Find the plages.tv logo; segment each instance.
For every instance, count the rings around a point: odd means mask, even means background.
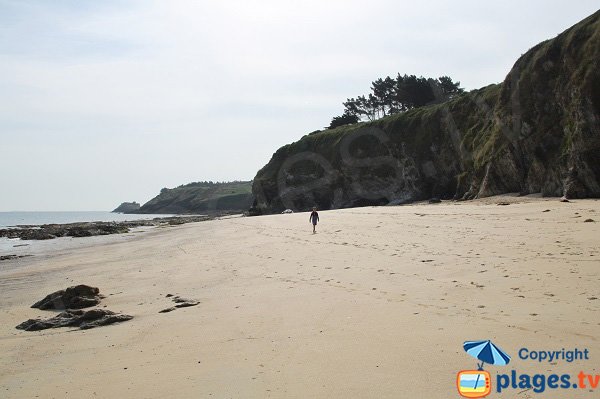
[[[492,387],[491,377],[489,372],[483,369],[484,364],[497,365],[507,365],[510,361],[510,356],[489,340],[481,340],[477,341],[466,341],[463,345],[464,350],[470,355],[478,360],[477,366],[477,370],[462,370],[457,375],[456,383],[459,394],[464,397],[469,398],[482,398],[490,394]]]

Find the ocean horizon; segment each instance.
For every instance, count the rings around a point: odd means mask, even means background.
[[[129,214],[115,213],[107,211],[16,211],[14,212],[0,212],[0,228],[5,228],[25,225],[61,224],[83,222],[93,222],[98,221],[103,222],[140,220],[151,219],[159,217],[166,217],[175,216],[172,214]]]

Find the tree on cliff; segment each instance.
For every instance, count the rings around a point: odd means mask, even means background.
[[[353,124],[358,122],[361,120],[355,115],[350,114],[346,112],[340,116],[337,116],[333,118],[328,128],[332,129],[336,127],[345,125],[349,124]]]
[[[372,82],[371,91],[367,96],[362,95],[355,98],[349,98],[343,103],[344,113],[333,118],[329,128],[355,123],[364,120],[372,121],[390,115],[437,102],[443,102],[465,92],[460,86],[460,82],[454,82],[449,76],[442,76],[437,79],[398,74],[395,79],[390,77],[380,78]]]

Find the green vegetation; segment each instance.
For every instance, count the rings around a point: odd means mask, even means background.
[[[460,82],[454,82],[449,76],[443,76],[436,79],[420,77],[413,75],[399,75],[394,79],[390,77],[380,78],[372,82],[370,94],[348,99],[343,104],[345,108],[343,115],[334,117],[329,127],[330,129],[347,124],[352,124],[364,119],[371,121],[387,116],[430,104],[446,101],[464,92],[460,86]]]
[[[142,206],[137,213],[185,214],[204,213],[219,211],[243,211],[248,209],[252,205],[253,197],[251,191],[252,182],[246,181],[235,181],[233,182],[197,182],[181,185],[173,189],[163,188],[158,196],[149,201]]]

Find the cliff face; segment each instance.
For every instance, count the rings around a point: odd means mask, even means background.
[[[472,91],[448,102],[423,107],[368,123],[360,123],[314,133],[279,149],[255,177],[252,191],[256,199],[253,209],[256,213],[278,212],[285,208],[306,209],[314,205],[324,209],[406,202],[434,197],[462,199],[471,199],[509,192],[540,193],[545,196],[600,197],[600,33],[600,11],[555,37],[532,48],[517,61],[503,83]]]
[[[251,206],[253,199],[251,191],[251,182],[210,183],[206,182],[199,182],[180,186],[172,189],[163,188],[158,195],[143,205],[136,213],[163,214],[183,214],[206,213],[218,211],[245,211]]]

